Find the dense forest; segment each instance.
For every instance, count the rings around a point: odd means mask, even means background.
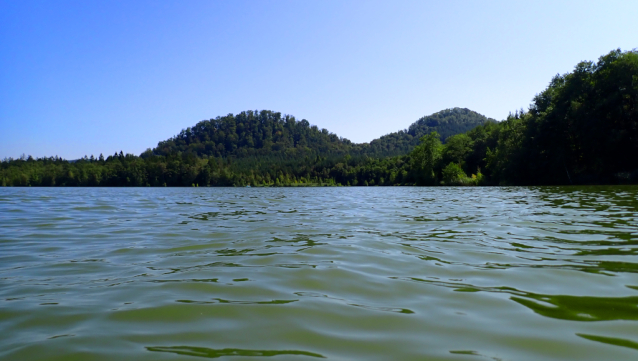
[[[357,144],[310,124],[306,119],[298,121],[292,116],[270,111],[246,111],[236,115],[231,114],[200,122],[182,131],[173,138],[160,142],[156,148],[146,150],[139,157],[131,154],[116,153],[110,156],[88,157],[73,161],[67,161],[56,157],[36,159],[29,157],[4,161],[0,170],[1,185],[28,186],[186,186],[303,185],[394,184],[397,178],[381,172],[379,164],[388,164],[388,156],[408,154],[419,141],[419,136],[436,130],[444,134],[456,134],[493,120],[467,109],[454,108],[445,110],[420,119],[407,130],[392,133],[368,143]],[[403,177],[400,184],[410,184],[407,178]]]
[[[193,126],[181,131],[178,135],[168,140],[160,142],[156,148],[147,150],[141,157],[155,155],[167,156],[178,153],[191,153],[198,157],[206,156],[219,158],[274,157],[282,156],[291,157],[313,155],[330,156],[350,154],[352,156],[384,157],[407,154],[418,144],[420,137],[435,131],[441,134],[442,141],[449,136],[467,131],[488,121],[494,121],[468,109],[455,108],[446,110],[421,118],[407,129],[386,135],[369,143],[355,144],[330,132],[326,129],[319,129],[304,119],[298,121],[292,116],[270,111],[246,111],[234,116],[230,114],[226,116],[200,122]]]
[[[70,162],[56,157],[36,159],[24,156],[19,159],[6,159],[0,163],[0,186],[245,186],[350,185],[354,186],[391,185],[528,185],[638,183],[638,52],[614,50],[597,61],[580,62],[571,73],[555,76],[545,90],[535,96],[528,110],[516,111],[503,121],[498,122],[466,109],[448,109],[420,119],[405,130],[386,135],[369,143],[357,144],[310,124],[306,119],[298,121],[292,116],[270,111],[248,111],[200,122],[137,156],[120,152],[108,156],[88,157]]]

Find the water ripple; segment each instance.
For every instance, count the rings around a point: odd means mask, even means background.
[[[471,356],[496,360],[631,360],[638,355],[638,186],[600,187],[413,188],[409,187],[329,188],[126,189],[90,188],[76,189],[0,188],[0,198],[0,354],[0,360],[136,359],[141,360],[198,358],[269,357],[276,359],[317,358],[360,360],[464,360]]]

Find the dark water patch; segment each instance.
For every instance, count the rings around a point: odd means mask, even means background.
[[[492,287],[482,287],[453,282],[449,282],[433,279],[424,279],[412,277],[405,280],[420,282],[450,288],[457,292],[472,293],[478,292],[501,293],[506,293],[511,295],[510,299],[530,309],[540,315],[551,318],[574,321],[605,321],[620,320],[633,321],[638,320],[638,296],[624,297],[598,297],[542,294],[523,291],[515,288],[502,286]]]
[[[161,280],[155,279],[147,281],[147,282],[158,283],[181,283],[185,282],[206,283],[216,283],[220,280],[217,278],[213,278],[209,279],[187,279],[167,280]]]
[[[231,300],[227,300],[219,298],[213,298],[212,301],[205,301],[183,300],[175,300],[179,303],[198,304],[232,304],[255,305],[283,305],[299,301],[297,300],[281,300],[259,301],[247,301]]]
[[[452,354],[461,355],[480,356],[481,356],[480,354],[475,351],[467,350],[450,350],[452,351],[448,351]]]
[[[594,255],[598,256],[603,255],[634,255],[638,254],[638,248],[626,249],[610,248],[605,249],[587,250],[581,250],[574,254],[580,256],[587,256]]]
[[[547,317],[558,319],[576,321],[600,321],[623,320],[629,320],[633,321],[638,320],[638,297],[632,297],[614,298],[559,295],[540,295],[527,293],[528,298],[516,297],[511,297],[512,300],[521,304],[529,308],[538,314]]]
[[[620,338],[608,337],[594,335],[584,334],[577,334],[578,336],[589,340],[603,343],[616,346],[626,347],[631,349],[638,350],[638,342]]]
[[[219,349],[214,349],[201,347],[179,346],[173,346],[165,347],[157,346],[155,347],[146,347],[147,351],[160,352],[166,352],[180,355],[201,357],[208,358],[214,358],[234,356],[251,357],[268,357],[288,355],[299,356],[304,356],[318,358],[326,358],[319,354],[305,351],[289,350],[260,350],[238,349],[231,348]]]

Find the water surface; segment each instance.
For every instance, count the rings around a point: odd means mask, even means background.
[[[315,360],[638,360],[638,187],[458,188],[352,188],[0,188],[0,359],[5,360]]]

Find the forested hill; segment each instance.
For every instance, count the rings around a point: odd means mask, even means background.
[[[448,109],[419,120],[406,130],[390,134],[368,143],[356,144],[301,120],[269,111],[249,111],[202,122],[144,152],[141,157],[120,152],[111,156],[85,157],[72,163],[56,157],[36,159],[24,156],[19,159],[6,159],[0,162],[0,186],[236,186],[391,185],[529,185],[638,183],[638,50],[622,52],[618,48],[597,60],[578,63],[572,72],[554,77],[547,88],[535,96],[528,111],[514,112],[503,122],[495,122],[466,109]]]
[[[166,156],[171,154],[190,153],[200,157],[204,156],[221,158],[234,157],[238,158],[284,156],[289,157],[315,155],[330,156],[350,154],[355,156],[360,155],[383,157],[407,154],[417,145],[420,137],[435,131],[439,133],[443,142],[449,136],[465,132],[490,120],[482,115],[468,109],[452,108],[421,118],[407,129],[386,135],[369,143],[356,144],[325,129],[321,129],[305,120],[298,121],[292,116],[266,110],[258,111],[247,111],[234,115],[230,114],[225,116],[199,122],[194,126],[181,131],[177,136],[159,143],[155,149],[146,152],[141,156],[159,155]]]
[[[234,115],[230,114],[225,116],[199,122],[194,126],[181,131],[177,136],[159,143],[152,153],[156,155],[165,155],[180,153],[190,153],[200,156],[206,155],[212,157],[225,158],[231,156],[239,157],[256,156],[271,156],[278,153],[283,153],[289,156],[298,154],[317,153],[328,155],[344,154],[352,150],[354,144],[347,139],[341,138],[325,129],[321,129],[305,120],[298,121],[292,116],[266,110],[260,111],[247,111]]]
[[[440,139],[443,143],[448,137],[466,132],[489,121],[495,122],[495,120],[484,116],[478,113],[465,108],[453,108],[441,111],[428,116],[424,116],[411,125],[408,129],[388,134],[372,141],[369,146],[363,145],[365,153],[370,155],[379,157],[401,155],[409,153],[419,142],[420,138],[425,135],[436,132],[440,135]]]

